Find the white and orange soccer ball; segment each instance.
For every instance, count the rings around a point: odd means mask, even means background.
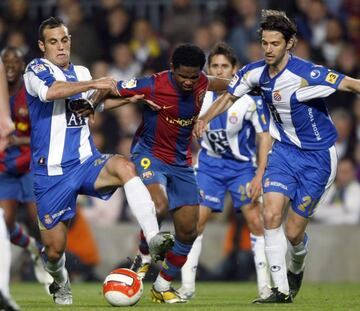
[[[123,268],[118,268],[120,269],[113,270],[106,278],[103,285],[103,293],[106,301],[113,306],[131,306],[137,303],[140,299],[143,293],[143,284],[137,273],[129,269]]]

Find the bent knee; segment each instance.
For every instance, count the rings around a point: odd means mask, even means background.
[[[123,157],[119,156],[117,156],[114,165],[114,169],[116,173],[116,174],[122,182],[123,184],[125,183],[134,177],[137,176],[136,169],[135,165],[129,160]]]
[[[176,237],[180,242],[188,244],[193,243],[197,237],[198,236],[196,227],[193,227],[193,228],[186,230],[178,230],[176,233]]]

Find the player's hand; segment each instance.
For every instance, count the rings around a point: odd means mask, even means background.
[[[257,175],[255,175],[255,176],[250,183],[249,188],[248,186],[247,193],[248,197],[250,197],[252,202],[254,202],[258,199],[261,194],[262,190],[262,177]]]
[[[202,119],[198,119],[195,124],[194,127],[193,132],[193,136],[197,138],[200,138],[206,130],[207,123],[203,120]]]
[[[102,90],[109,90],[111,93],[112,94],[116,96],[120,96],[120,94],[117,87],[117,81],[114,79],[110,77],[104,77],[94,80],[93,79],[94,87],[95,89]]]

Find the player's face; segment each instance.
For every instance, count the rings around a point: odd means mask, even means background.
[[[172,65],[171,67],[176,84],[181,90],[185,92],[189,92],[193,91],[194,88],[200,77],[200,73],[201,73],[200,67],[192,67],[180,65],[176,70]]]
[[[211,61],[208,67],[210,75],[215,76],[221,78],[232,78],[232,77],[236,72],[236,67],[232,65],[230,61],[223,55],[221,54],[217,54],[219,55],[214,55],[211,59]]]
[[[7,81],[10,84],[14,84],[21,79],[22,73],[24,69],[24,63],[22,58],[13,51],[6,51],[2,57],[5,69]]]
[[[281,63],[290,48],[293,44],[286,43],[284,36],[280,32],[276,31],[268,31],[264,30],[262,34],[262,38],[261,42],[264,53],[265,61],[268,65],[272,66],[276,66]]]
[[[70,35],[68,34],[68,30],[63,24],[59,27],[53,28],[45,28],[43,32],[44,38],[44,42],[39,40],[38,42],[40,50],[44,53],[44,57],[54,64],[61,67],[67,69],[70,61],[70,50],[71,44]]]

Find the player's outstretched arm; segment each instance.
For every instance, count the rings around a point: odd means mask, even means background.
[[[346,76],[340,83],[338,89],[338,90],[352,92],[360,94],[360,79],[355,79],[348,76]]]
[[[194,128],[193,133],[195,137],[200,138],[205,131],[206,129],[207,124],[214,118],[229,109],[237,99],[237,97],[229,93],[230,92],[226,92],[223,94],[218,98],[216,100],[205,114],[199,118],[195,124]]]
[[[211,91],[219,92],[226,91],[227,87],[227,86],[231,81],[231,79],[221,78],[220,78],[213,76],[207,76],[209,80],[209,85],[208,90]]]
[[[114,94],[118,94],[116,82],[113,78],[108,77],[104,77],[99,79],[86,81],[77,82],[73,82],[55,81],[48,90],[46,96],[47,101],[51,101],[59,99],[63,99],[73,95],[85,92],[91,89],[106,90]]]

